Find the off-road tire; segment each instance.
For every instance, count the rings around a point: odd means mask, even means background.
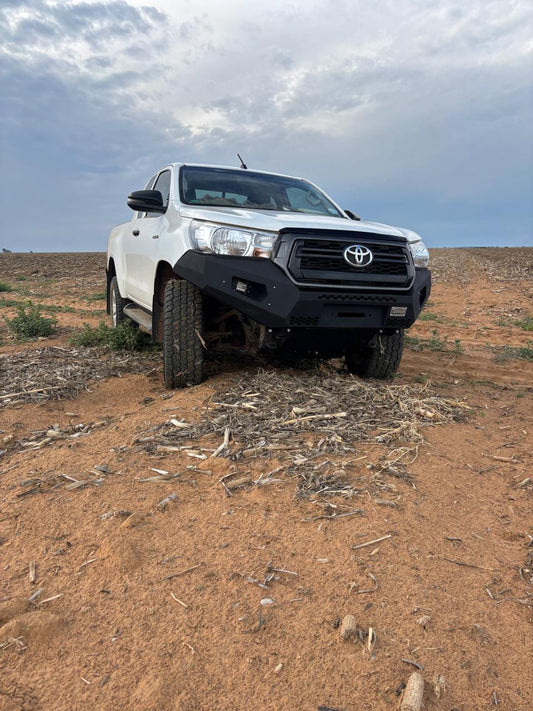
[[[165,386],[169,388],[180,388],[190,385],[197,385],[202,381],[205,350],[202,340],[203,336],[203,298],[201,292],[192,284],[184,280],[176,280],[172,279],[165,285],[163,312],[163,366]]]
[[[114,276],[111,280],[109,287],[109,298],[111,323],[114,328],[124,321],[127,317],[124,312],[124,308],[128,302],[121,297],[116,276]]]
[[[345,355],[345,361],[349,372],[364,378],[388,379],[398,370],[402,356],[404,340],[404,331],[400,330],[391,334],[382,333],[376,335],[377,345],[373,348],[367,346],[359,348],[355,347],[347,351]]]

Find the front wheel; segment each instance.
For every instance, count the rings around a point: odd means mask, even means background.
[[[172,279],[166,285],[164,293],[163,318],[163,365],[165,386],[169,388],[180,388],[189,385],[197,385],[202,381],[205,346],[203,339],[203,300],[201,292],[192,284],[184,280],[176,280]]]
[[[404,331],[400,330],[390,334],[383,333],[375,335],[376,347],[367,346],[350,348],[345,355],[346,365],[350,373],[366,378],[386,379],[390,377],[397,371],[402,357],[404,340]]]

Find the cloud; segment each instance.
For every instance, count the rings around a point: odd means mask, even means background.
[[[529,195],[533,190],[531,170],[531,54],[533,49],[531,13],[523,0],[474,0],[466,5],[456,0],[387,0],[379,4],[325,0],[242,4],[241,0],[209,1],[192,6],[188,0],[154,0],[155,8],[140,0],[61,2],[49,0],[4,1],[0,13],[2,53],[2,141],[9,168],[38,193],[65,218],[64,200],[53,195],[66,195],[84,217],[76,233],[87,246],[112,222],[125,193],[141,184],[159,166],[171,160],[233,163],[239,151],[253,167],[306,175],[325,187],[335,198],[371,217],[429,229],[429,240],[441,244],[468,226],[472,240],[531,238]],[[3,211],[6,234],[13,232],[9,205],[18,189],[6,180]],[[38,228],[41,211],[24,210],[25,218]],[[50,239],[69,241],[65,226]],[[92,202],[78,192],[90,184]]]
[[[43,41],[52,34],[56,35],[61,32],[63,46],[73,41],[95,41],[99,43],[117,37],[133,36],[140,32],[149,32],[165,20],[165,15],[156,9],[147,7],[135,8],[123,0],[114,0],[110,2],[50,2],[46,0],[26,0],[26,2],[3,3],[2,12],[10,27],[9,34],[16,40],[22,43],[22,48],[32,46],[36,39]]]

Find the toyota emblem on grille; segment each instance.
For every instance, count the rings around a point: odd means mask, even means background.
[[[373,260],[373,255],[371,251],[368,247],[360,245],[351,245],[344,250],[343,255],[346,262],[353,267],[367,267]]]

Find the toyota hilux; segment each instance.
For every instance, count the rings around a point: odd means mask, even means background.
[[[430,294],[429,252],[419,236],[411,230],[361,220],[355,213],[341,207],[308,180],[261,171],[209,165],[174,163],[160,169],[142,189],[131,193],[127,201],[134,214],[130,221],[114,228],[109,238],[107,257],[107,309],[114,327],[129,318],[151,334],[154,341],[162,343],[164,380],[168,388],[198,384],[203,378],[205,357],[213,350],[257,352],[265,349],[291,354],[343,357],[348,371],[362,377],[387,378],[395,373],[401,361],[405,330],[413,324]]]

